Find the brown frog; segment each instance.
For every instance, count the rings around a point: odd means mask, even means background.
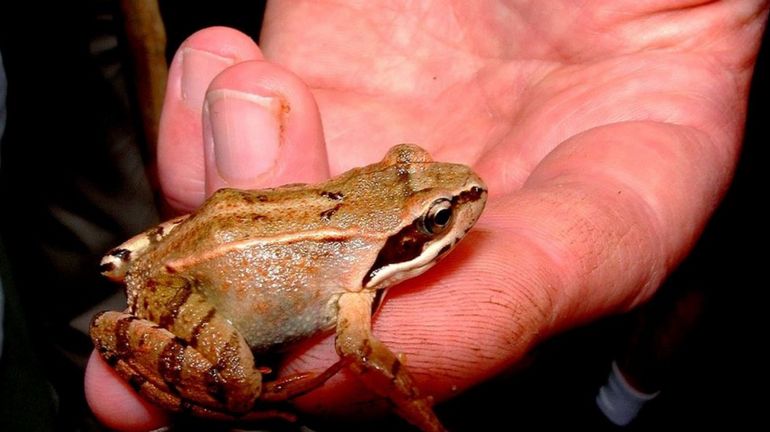
[[[423,273],[454,247],[472,227],[484,209],[487,193],[483,181],[466,165],[435,162],[419,146],[403,144],[393,147],[381,162],[349,171],[318,185],[293,185],[261,190],[222,189],[209,198],[195,213],[174,219],[133,238],[107,254],[102,261],[102,271],[108,278],[125,282],[128,307],[124,312],[106,311],[94,317],[90,332],[96,348],[107,362],[142,395],[166,409],[212,418],[247,419],[285,415],[269,408],[268,402],[285,400],[316,388],[340,369],[348,366],[373,391],[391,400],[400,416],[427,432],[444,430],[431,408],[431,398],[422,396],[399,358],[371,334],[371,316],[387,287]],[[334,328],[340,361],[321,374],[298,374],[268,382],[261,380],[266,369],[258,367],[254,359],[261,353],[287,348],[293,344]]]

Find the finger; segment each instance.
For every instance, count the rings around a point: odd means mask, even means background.
[[[546,301],[522,287],[538,286],[552,281],[543,279],[543,275],[528,269],[541,268],[544,257],[530,251],[513,237],[504,238],[498,222],[489,223],[491,214],[504,215],[498,205],[492,204],[485,215],[457,248],[428,273],[392,288],[374,321],[373,334],[395,353],[405,355],[405,368],[413,375],[422,396],[432,396],[438,401],[445,400],[507,367],[527,351],[551,315],[541,307]],[[301,409],[320,414],[345,416],[372,411],[374,394],[362,386],[354,374],[340,374],[325,385],[296,401]],[[285,365],[285,373],[322,370],[337,361],[333,336],[301,348]],[[519,272],[516,280],[505,270],[513,267]]]
[[[203,126],[206,166],[206,191],[208,195],[223,187],[233,187],[245,189],[258,188],[298,182],[315,183],[328,178],[328,166],[320,117],[316,103],[309,89],[299,78],[277,65],[263,61],[252,61],[238,64],[224,71],[216,77],[210,86],[204,102]]]
[[[199,31],[185,40],[177,51],[170,67],[166,94],[161,118],[158,142],[158,167],[160,183],[167,201],[176,211],[188,211],[201,203],[204,197],[204,161],[202,139],[202,112],[206,91],[213,78],[228,67],[243,61],[261,59],[262,55],[256,44],[247,36],[235,30],[222,27],[215,27]]]
[[[168,423],[168,420],[163,410],[140,398],[104,361],[94,350],[89,360],[85,376],[85,394],[89,405],[98,420],[104,425],[111,429],[122,431],[143,431],[156,429]]]

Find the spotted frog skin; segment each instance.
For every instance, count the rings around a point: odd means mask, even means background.
[[[349,171],[318,185],[288,185],[260,190],[221,189],[209,198],[196,212],[174,219],[135,237],[109,252],[102,261],[102,272],[111,279],[125,283],[128,306],[124,312],[104,311],[93,318],[90,334],[100,355],[143,396],[166,409],[210,418],[249,420],[275,416],[288,418],[292,415],[272,409],[270,403],[290,399],[320,386],[343,367],[353,371],[374,392],[389,399],[401,416],[426,432],[444,430],[432,410],[430,397],[421,396],[410,374],[395,355],[371,333],[371,315],[386,288],[424,272],[450,251],[472,227],[484,209],[487,193],[483,181],[467,166],[433,161],[426,151],[415,145],[401,144],[392,148],[381,162]],[[281,350],[321,333],[336,331],[336,349],[341,359],[321,374],[297,374],[271,381],[262,381],[267,368],[258,366],[260,354]]]

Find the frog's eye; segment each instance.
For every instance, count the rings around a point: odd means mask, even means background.
[[[450,200],[442,198],[433,202],[427,211],[422,217],[419,226],[420,230],[429,235],[433,235],[438,234],[445,230],[450,223],[452,218],[452,206]]]

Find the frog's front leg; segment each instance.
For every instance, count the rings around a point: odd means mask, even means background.
[[[371,334],[371,309],[374,293],[346,293],[341,296],[338,303],[339,309],[336,340],[336,347],[340,356],[351,360],[350,369],[356,373],[368,388],[380,395],[388,398],[396,405],[396,412],[408,421],[425,431],[445,431],[432,409],[430,397],[421,397],[415,383],[399,359],[383,344]]]

